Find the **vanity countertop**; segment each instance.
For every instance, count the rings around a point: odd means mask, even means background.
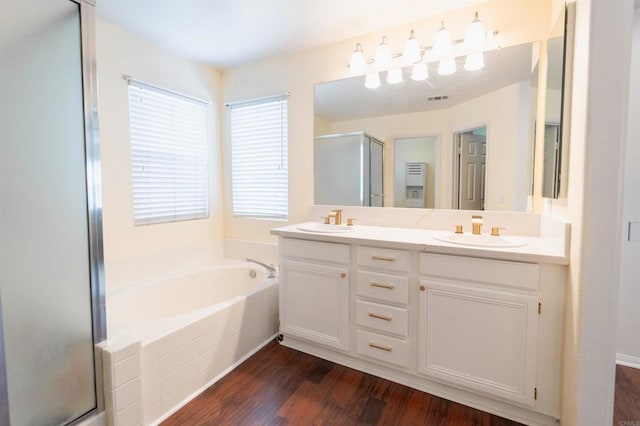
[[[305,224],[296,224],[273,229],[270,233],[282,237],[349,244],[370,245],[382,247],[411,250],[416,250],[427,253],[434,253],[514,261],[567,265],[569,261],[568,251],[564,238],[534,237],[516,236],[528,244],[518,247],[486,247],[461,245],[438,240],[433,237],[443,237],[451,234],[451,231],[431,230],[425,229],[358,225],[352,230],[345,232],[309,232],[298,229]]]

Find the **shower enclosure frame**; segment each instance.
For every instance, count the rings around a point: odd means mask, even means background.
[[[97,93],[97,76],[95,30],[95,0],[65,0],[78,5],[80,17],[80,34],[82,77],[85,164],[87,203],[89,261],[92,328],[92,333],[94,348],[94,375],[96,404],[94,408],[75,420],[70,424],[76,424],[99,412],[104,407],[102,387],[102,367],[94,345],[106,339],[105,291],[102,215],[101,177]],[[0,302],[0,424],[10,424],[7,385],[1,299]]]

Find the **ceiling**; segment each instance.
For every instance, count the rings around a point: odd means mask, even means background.
[[[156,44],[187,58],[223,68],[238,66],[274,56],[301,51],[397,26],[480,3],[487,0],[97,0],[96,13],[100,17],[150,40]]]

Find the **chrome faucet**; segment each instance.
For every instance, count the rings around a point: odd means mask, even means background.
[[[246,259],[247,263],[248,262],[257,264],[263,267],[268,270],[268,274],[267,278],[275,278],[276,269],[275,269],[274,265],[268,265],[259,261],[253,259],[247,258]]]

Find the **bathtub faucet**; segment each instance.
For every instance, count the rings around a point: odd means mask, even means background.
[[[248,262],[257,264],[263,267],[268,270],[268,274],[267,278],[275,278],[276,268],[272,265],[268,265],[259,261],[253,259],[247,258],[246,259],[247,263]]]

